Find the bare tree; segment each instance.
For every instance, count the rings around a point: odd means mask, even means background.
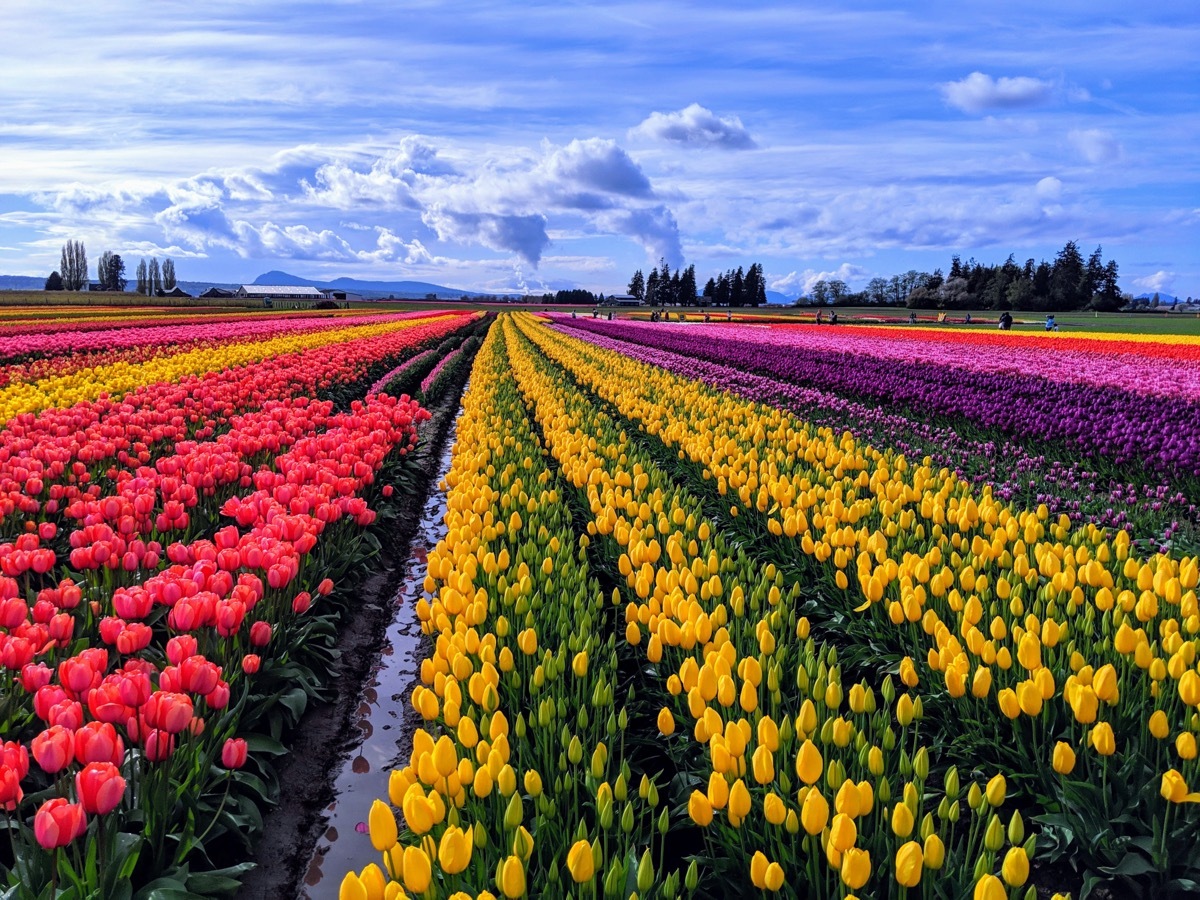
[[[149,264],[148,275],[148,296],[155,296],[158,291],[162,289],[162,280],[159,261],[153,256]]]
[[[86,284],[88,279],[88,269],[86,253],[84,245],[81,241],[68,241],[62,248],[60,266],[59,271],[63,281],[64,289],[71,291],[81,290]]]
[[[175,269],[175,265],[172,259],[167,258],[162,262],[161,272],[163,289],[168,292],[174,289],[177,285]]]

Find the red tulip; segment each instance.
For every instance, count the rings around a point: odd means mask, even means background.
[[[146,758],[152,762],[160,762],[166,760],[175,750],[175,739],[174,735],[161,730],[147,730],[145,735],[144,750]]]
[[[116,808],[123,799],[126,787],[126,781],[122,776],[119,768],[111,762],[90,762],[75,776],[76,792],[82,806],[87,813],[104,815]]]
[[[141,714],[150,728],[164,731],[170,734],[177,734],[186,728],[193,715],[192,699],[185,694],[160,690],[152,694],[142,707]]]
[[[107,762],[118,766],[124,758],[124,743],[112,724],[105,722],[89,722],[75,732],[75,757],[80,764],[87,764],[97,762]]]
[[[0,808],[10,812],[15,810],[23,799],[23,790],[20,785],[20,777],[16,771],[7,765],[0,765]]]
[[[84,809],[80,804],[69,803],[67,799],[60,797],[45,801],[34,816],[34,834],[41,847],[47,850],[65,846],[86,830],[86,817]]]
[[[241,769],[247,760],[248,750],[247,742],[241,738],[230,738],[225,742],[222,753],[222,764],[229,769]]]
[[[230,697],[230,689],[228,683],[220,681],[213,689],[205,695],[205,701],[211,710],[220,710],[225,708],[228,704]]]
[[[270,623],[263,621],[258,621],[251,626],[250,633],[250,642],[252,646],[259,647],[265,646],[270,642],[272,634],[272,629]]]
[[[293,612],[297,614],[303,614],[309,610],[311,606],[311,596],[306,590],[296,595],[292,604]]]
[[[32,738],[31,747],[34,758],[45,772],[52,774],[59,772],[72,761],[74,750],[74,735],[73,731],[60,725],[53,725]]]
[[[256,654],[247,654],[243,657],[242,664],[242,669],[245,674],[250,675],[256,674],[259,670],[261,665],[261,658]]]
[[[179,635],[168,640],[166,648],[167,659],[173,665],[180,665],[183,660],[198,653],[198,641],[193,635]]]

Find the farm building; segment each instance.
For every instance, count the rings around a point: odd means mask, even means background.
[[[641,306],[645,305],[644,301],[637,298],[631,295],[614,294],[609,296],[605,301],[604,305],[621,306]]]
[[[298,309],[309,308],[318,302],[327,299],[327,295],[313,286],[281,285],[248,285],[242,284],[234,294],[238,298],[261,299],[265,305],[274,308],[287,308]]]
[[[233,291],[217,287],[210,287],[199,295],[199,299],[227,299],[235,296]]]

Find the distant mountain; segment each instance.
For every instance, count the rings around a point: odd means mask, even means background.
[[[46,276],[22,276],[0,275],[0,290],[28,291],[31,290],[42,290],[45,284]]]
[[[1164,292],[1158,292],[1158,296],[1161,304],[1165,304],[1169,305],[1179,299]],[[1148,292],[1137,295],[1134,299],[1144,299],[1151,300],[1155,296],[1155,292]]]
[[[385,296],[390,295],[402,298],[423,298],[430,293],[442,298],[457,298],[463,296],[483,296],[481,292],[458,289],[419,281],[371,281],[342,277],[327,281],[305,278],[276,270],[259,275],[252,284],[259,285],[313,285],[319,288],[340,290],[372,296]]]
[[[795,300],[789,297],[784,294],[777,291],[768,290],[765,292],[767,304],[784,305],[791,305]]]

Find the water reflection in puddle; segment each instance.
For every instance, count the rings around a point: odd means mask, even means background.
[[[310,900],[336,900],[344,874],[381,859],[370,843],[365,820],[374,798],[387,799],[388,774],[410,745],[411,736],[403,733],[404,710],[419,676],[421,633],[415,610],[426,574],[427,554],[446,533],[443,517],[445,510],[445,494],[436,487],[449,471],[456,430],[453,423],[445,443],[433,489],[424,507],[401,584],[392,600],[395,618],[387,630],[386,642],[354,716],[354,744],[333,786],[335,799],[325,810],[327,829],[319,840],[304,881],[301,896]]]

